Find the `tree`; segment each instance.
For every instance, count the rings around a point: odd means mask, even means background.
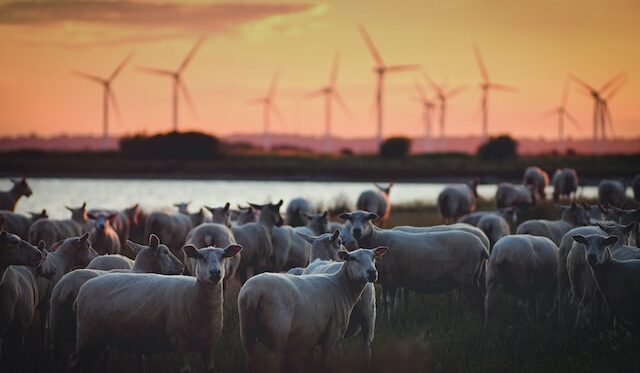
[[[122,139],[120,143],[120,150],[126,157],[136,159],[161,159],[184,160],[206,160],[218,158],[220,155],[220,141],[214,136],[196,132],[171,132],[169,133],[159,134],[152,136],[138,135]]]
[[[512,159],[517,157],[517,152],[518,144],[516,140],[507,135],[501,135],[497,137],[492,137],[478,148],[477,155],[479,159],[491,160],[500,159]]]
[[[380,146],[379,151],[379,155],[384,158],[404,158],[408,156],[410,152],[411,144],[411,139],[404,137],[392,137],[385,140]]]

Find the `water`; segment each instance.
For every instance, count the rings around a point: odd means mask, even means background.
[[[39,211],[45,207],[51,217],[59,219],[66,218],[70,215],[64,206],[77,207],[85,200],[90,208],[107,208],[120,209],[139,203],[144,209],[156,209],[170,207],[175,202],[190,201],[192,210],[204,205],[213,206],[220,206],[229,201],[234,208],[237,204],[246,205],[247,202],[261,203],[283,199],[286,205],[289,200],[296,197],[304,197],[316,204],[325,206],[332,205],[337,198],[346,199],[353,207],[359,194],[365,190],[374,187],[368,182],[336,182],[314,181],[309,182],[287,181],[257,181],[145,179],[84,179],[30,178],[29,182],[34,194],[29,198],[22,198],[17,205],[17,212]],[[392,204],[419,202],[434,204],[438,195],[446,184],[432,183],[408,183],[402,182],[395,185],[391,193]],[[479,185],[478,192],[482,198],[494,198],[496,185]],[[578,192],[581,196],[592,198],[597,196],[597,187],[581,187]],[[12,186],[8,180],[1,180],[0,190],[7,190]]]

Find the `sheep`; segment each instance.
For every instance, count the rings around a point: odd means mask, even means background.
[[[287,207],[286,213],[287,219],[286,224],[294,227],[303,226],[307,224],[306,214],[311,214],[315,212],[315,208],[313,206],[311,202],[304,198],[293,198],[289,203]]]
[[[328,223],[328,211],[325,210],[322,214],[311,214],[305,213],[304,215],[307,220],[307,224],[303,226],[294,227],[294,231],[304,233],[308,235],[320,235],[329,232]]]
[[[504,182],[498,185],[495,197],[495,203],[497,208],[515,207],[519,207],[535,205],[537,202],[536,189],[530,185],[520,185]]]
[[[517,209],[512,207],[508,207],[506,208],[498,209],[495,211],[478,211],[467,214],[464,215],[457,220],[458,223],[465,223],[477,226],[480,219],[485,216],[489,214],[494,214],[499,216],[506,220],[510,226],[516,224],[518,219],[517,214]]]
[[[55,367],[61,372],[65,372],[69,355],[75,350],[76,315],[73,309],[73,304],[82,285],[91,279],[108,273],[119,272],[144,273],[155,273],[169,275],[177,275],[183,272],[183,266],[180,260],[174,256],[166,246],[161,244],[157,236],[152,234],[147,246],[137,244],[130,241],[126,243],[132,252],[136,253],[136,259],[131,267],[111,271],[102,269],[81,269],[75,270],[64,275],[52,290],[50,301],[50,309],[47,332],[48,347]],[[102,256],[97,258],[104,258],[109,256]]]
[[[257,365],[256,356],[256,345],[261,342],[273,353],[284,359],[284,354],[311,354],[316,346],[320,347],[323,367],[326,367],[339,342],[344,336],[347,330],[351,313],[367,284],[376,281],[378,274],[375,264],[387,251],[387,246],[373,249],[359,249],[353,252],[339,251],[338,255],[344,262],[336,272],[323,274],[298,276],[286,274],[265,273],[252,277],[241,289],[238,296],[238,306],[241,338],[251,371]]]
[[[120,246],[122,249],[127,248],[126,241],[130,239],[132,228],[139,224],[139,216],[141,211],[138,203],[132,206],[119,211],[107,209],[92,209],[88,211],[88,214],[92,214],[96,215],[101,214],[107,214],[105,215],[115,214],[116,216],[111,223],[112,228],[117,234],[120,240]]]
[[[640,174],[637,174],[632,180],[630,184],[631,187],[634,195],[634,200],[636,201],[640,201]]]
[[[41,267],[45,252],[43,242],[37,248],[14,234],[4,231],[0,233],[0,370],[7,371],[18,368],[18,361],[23,359],[23,351],[26,334],[31,328],[39,298],[35,268]]]
[[[93,247],[99,255],[118,254],[121,252],[120,239],[118,235],[112,226],[118,216],[117,212],[108,214],[103,213],[93,214],[90,213],[86,215],[91,221],[95,221],[90,230],[90,240]]]
[[[575,241],[586,246],[585,258],[592,271],[595,281],[600,292],[603,296],[609,309],[618,321],[625,321],[630,323],[633,331],[636,335],[640,334],[640,260],[634,260],[620,261],[614,258],[611,253],[611,248],[618,240],[617,236],[596,235],[585,236],[577,235],[571,236]]]
[[[478,180],[474,179],[473,181],[462,184],[455,184],[446,186],[440,193],[438,196],[437,201],[439,211],[445,223],[449,223],[464,215],[475,211],[476,203],[478,196],[477,192]]]
[[[87,265],[86,269],[102,270],[105,271],[118,269],[127,270],[131,269],[134,265],[134,261],[127,257],[117,254],[112,255],[100,255],[95,258]]]
[[[558,247],[563,237],[568,231],[577,226],[589,225],[589,213],[580,205],[572,202],[570,206],[562,206],[563,212],[560,220],[549,220],[539,219],[526,221],[517,227],[516,234],[527,234],[546,237],[552,240]]]
[[[453,223],[455,224],[443,225],[438,225],[426,227],[402,226],[397,226],[391,229],[394,230],[410,233],[442,232],[447,231],[464,231],[468,233],[472,234],[479,238],[487,250],[491,249],[490,248],[490,241],[486,234],[479,228],[465,223]]]
[[[257,211],[250,206],[245,207],[237,206],[241,210],[236,213],[235,221],[235,225],[239,226],[248,223],[257,221]]]
[[[237,270],[238,280],[244,284],[249,276],[249,272],[253,274],[259,273],[273,268],[272,258],[274,253],[273,238],[273,226],[282,224],[282,218],[278,211],[283,202],[281,199],[277,205],[268,204],[264,206],[274,212],[262,214],[260,214],[258,222],[249,223],[238,226],[232,226],[231,229],[236,240],[243,248],[242,254],[240,258],[240,263]],[[251,207],[259,211],[263,206],[259,205],[254,205]]]
[[[31,226],[28,233],[29,241],[33,244],[43,241],[49,245],[67,238],[71,237],[80,236],[89,230],[87,225],[88,219],[86,208],[86,203],[83,203],[81,207],[75,208],[66,207],[71,213],[71,219],[64,220],[40,219],[34,222]],[[51,249],[48,245],[46,249]]]
[[[145,235],[146,223],[148,217],[148,213],[144,210],[142,208],[138,207],[136,211],[135,219],[130,220],[130,228],[128,236],[128,239],[134,242],[138,243],[142,243],[146,242],[147,238]],[[126,244],[122,247],[128,247]]]
[[[579,185],[579,181],[577,173],[575,169],[569,168],[565,168],[561,169],[557,169],[554,173],[551,183],[552,183],[554,189],[553,194],[553,201],[556,202],[561,198],[571,199],[577,193],[577,189]]]
[[[627,225],[615,224],[610,225],[597,223],[597,226],[608,235],[612,236],[616,236],[620,239],[612,248],[612,253],[615,259],[620,260],[640,259],[640,248],[629,245],[630,240],[630,236],[636,228],[637,224],[636,222],[632,222]]]
[[[182,202],[174,203],[173,206],[177,208],[179,213],[185,214],[185,215],[189,214],[188,207],[191,202],[192,201],[188,201],[186,202]]]
[[[480,219],[477,226],[479,228],[485,233],[488,238],[490,242],[489,247],[489,252],[491,253],[496,243],[502,238],[511,234],[510,227],[507,221],[502,217],[496,214],[487,214]]]
[[[205,223],[191,230],[187,235],[185,243],[190,244],[198,248],[205,248],[210,246],[219,247],[226,247],[232,244],[237,244],[236,240],[232,230],[228,226],[217,223]],[[225,261],[225,284],[228,279],[234,277],[241,262],[241,256],[239,253]],[[184,259],[185,267],[190,275],[194,273],[197,260],[188,258],[185,254]]]
[[[151,213],[146,220],[145,234],[148,238],[151,233],[156,234],[165,245],[167,245],[175,256],[182,257],[180,249],[184,243],[187,235],[190,230],[204,222],[204,210],[201,208],[197,213],[156,211]]]
[[[4,191],[0,192],[0,210],[15,211],[16,204],[22,196],[29,198],[33,193],[25,177],[20,178],[22,179],[9,179],[13,183],[13,187],[8,191]]]
[[[12,233],[17,235],[23,239],[28,239],[28,232],[31,225],[36,221],[40,219],[48,218],[48,213],[44,209],[39,213],[29,212],[30,217],[19,214],[9,211],[0,211],[0,216],[2,217],[4,224],[4,228],[8,233]]]
[[[197,260],[195,276],[170,276],[151,274],[112,273],[89,280],[80,289],[75,304],[77,315],[76,352],[71,356],[69,364],[70,371],[89,372],[109,345],[137,354],[199,351],[208,372],[215,371],[212,351],[222,332],[223,312],[222,280],[225,276],[225,261],[239,253],[243,248],[238,245],[230,245],[224,249],[210,247],[199,250],[192,245],[184,245],[183,250],[188,256]],[[187,359],[182,370],[192,370]]]
[[[525,313],[529,320],[537,316],[537,296],[541,293],[546,294],[554,305],[557,283],[558,261],[558,247],[549,238],[518,234],[502,238],[494,246],[486,269],[485,322],[489,319],[490,302],[498,284],[502,284],[506,291],[518,297],[525,307]]]
[[[327,233],[317,236],[311,236],[301,232],[297,232],[298,235],[311,244],[311,252],[309,261],[312,262],[318,259],[324,261],[338,261],[338,256],[337,252],[342,248],[342,241],[340,238],[340,231],[336,230],[333,234]]]
[[[626,198],[626,185],[618,180],[604,179],[599,183],[598,188],[598,195],[599,203],[605,205],[609,205],[621,208],[624,206]]]
[[[627,225],[634,222],[636,223],[634,230],[631,237],[631,244],[638,246],[640,246],[640,208],[630,209],[621,209],[616,207],[612,207],[608,210],[610,214],[609,218],[623,225]]]
[[[389,258],[378,265],[383,292],[383,299],[387,316],[390,306],[387,298],[392,299],[399,287],[423,293],[437,293],[455,289],[460,289],[474,301],[481,310],[482,290],[479,280],[483,272],[484,265],[489,256],[488,249],[479,238],[470,233],[454,230],[440,232],[410,233],[394,230],[375,229],[371,221],[377,218],[376,214],[364,211],[355,211],[350,213],[344,213],[339,216],[349,222],[345,228],[347,235],[356,239],[360,247],[374,247],[382,245],[390,247]]]
[[[394,184],[392,181],[386,188],[374,183],[377,190],[369,190],[362,192],[358,198],[356,205],[358,210],[369,211],[376,213],[379,218],[376,222],[378,226],[383,227],[390,215],[391,209],[391,203],[389,197],[391,188]]]
[[[530,185],[534,187],[537,194],[537,198],[542,200],[546,199],[545,189],[549,184],[549,176],[545,171],[538,167],[533,166],[527,168],[524,174],[522,184],[526,185]]]
[[[224,225],[231,228],[230,206],[228,202],[222,207],[212,207],[204,206],[212,215],[211,219],[211,223],[215,223]]]

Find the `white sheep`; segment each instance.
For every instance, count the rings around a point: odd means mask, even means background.
[[[624,206],[626,199],[626,186],[623,182],[616,180],[608,179],[604,179],[599,183],[598,188],[598,195],[599,203],[603,205],[608,205],[618,207],[620,208]]]
[[[460,223],[465,223],[477,226],[480,219],[485,216],[489,214],[495,214],[505,219],[510,226],[517,224],[517,209],[512,207],[508,207],[506,208],[498,209],[494,211],[478,211],[474,212],[464,215],[456,221]]]
[[[523,177],[522,184],[527,185],[533,186],[537,194],[537,198],[543,200],[546,198],[545,189],[549,184],[549,177],[547,173],[543,170],[537,166],[533,166],[526,169]]]
[[[214,364],[212,351],[222,332],[223,314],[222,280],[225,276],[225,261],[242,250],[240,245],[231,245],[223,249],[211,247],[199,249],[187,244],[183,249],[188,256],[197,260],[195,276],[170,276],[149,274],[112,273],[89,280],[81,287],[76,300],[77,324],[76,351],[70,358],[70,370],[80,372],[90,371],[109,345],[133,353],[140,354],[199,351],[208,372],[214,372]],[[185,359],[185,370],[190,370],[189,361]]]
[[[557,201],[561,198],[571,199],[573,194],[574,198],[576,193],[579,185],[579,181],[577,173],[575,169],[569,168],[564,168],[562,169],[557,169],[554,173],[551,183],[552,183],[554,189],[553,194],[553,201]]]
[[[328,211],[325,210],[322,214],[308,213],[304,213],[305,218],[307,221],[306,225],[294,227],[294,231],[304,233],[308,235],[320,235],[329,232],[328,221]]]
[[[22,179],[9,179],[13,183],[13,187],[8,191],[4,191],[0,192],[0,210],[14,211],[17,203],[22,196],[30,197],[33,193],[25,177],[20,178]]]
[[[498,284],[502,284],[506,291],[518,297],[525,307],[525,313],[529,320],[537,316],[537,301],[539,293],[546,294],[549,300],[554,304],[557,284],[558,260],[558,248],[549,238],[526,235],[512,235],[503,238],[497,242],[493,248],[486,270],[485,320],[488,320],[490,308],[491,298],[496,290]]]
[[[350,315],[354,306],[368,283],[376,281],[378,275],[374,262],[385,254],[387,247],[378,247],[372,250],[360,249],[352,252],[340,251],[338,256],[345,262],[336,273],[298,276],[285,274],[264,273],[251,278],[241,289],[238,296],[238,308],[242,343],[249,362],[249,371],[257,367],[256,354],[257,343],[263,344],[279,358],[284,358],[284,354],[311,354],[316,346],[321,348],[322,364],[326,367],[329,360],[347,330]]]
[[[381,228],[389,218],[391,210],[391,203],[389,197],[391,188],[395,184],[392,182],[385,188],[375,183],[376,190],[368,190],[361,193],[357,200],[356,206],[358,210],[368,211],[376,213],[378,217],[377,223]]]
[[[490,241],[489,250],[491,252],[495,244],[502,238],[511,234],[510,227],[508,223],[502,216],[495,214],[488,214],[480,218],[478,222],[477,227],[483,231],[486,235]]]
[[[315,212],[315,208],[311,202],[304,198],[293,198],[289,203],[286,210],[287,224],[294,227],[303,226],[307,224],[307,219],[306,214],[311,214]]]
[[[197,248],[205,248],[210,246],[217,247],[225,247],[237,243],[233,232],[228,226],[217,223],[206,223],[198,226],[193,229],[187,234],[186,243],[194,246]],[[241,262],[241,255],[239,253],[225,261],[225,284],[228,279],[234,277]],[[188,258],[185,253],[184,260],[185,266],[188,274],[194,274],[196,264],[198,260]]]
[[[211,223],[215,223],[224,225],[228,227],[231,227],[230,203],[227,202],[223,207],[214,207],[204,206],[211,214]]]
[[[125,270],[130,270],[134,264],[134,260],[122,255],[118,254],[112,255],[101,255],[96,257],[87,265],[86,269],[102,270],[104,271],[120,269]]]
[[[257,211],[250,206],[244,207],[238,206],[240,211],[235,213],[235,220],[234,222],[236,226],[239,226],[248,223],[257,221]]]
[[[29,213],[30,217],[25,216],[11,211],[0,211],[0,217],[3,221],[3,229],[10,233],[18,235],[21,238],[27,240],[30,227],[34,222],[40,219],[48,218],[47,212],[43,208],[42,212],[37,213],[31,212]]]
[[[453,223],[455,224],[442,225],[438,225],[425,227],[405,226],[397,226],[391,229],[394,230],[410,233],[444,232],[447,231],[463,231],[475,235],[483,244],[488,251],[491,247],[489,238],[481,229],[472,225],[464,223]]]
[[[537,204],[536,195],[536,191],[534,187],[529,185],[520,185],[504,182],[498,185],[495,197],[495,203],[497,208],[516,207],[529,206]]]
[[[145,233],[148,238],[152,233],[157,235],[163,243],[169,247],[174,255],[178,257],[182,256],[180,249],[184,243],[187,235],[190,230],[204,222],[205,216],[202,207],[197,213],[157,211],[150,214],[146,221]]]
[[[478,180],[474,179],[473,181],[462,184],[455,184],[446,186],[440,193],[438,196],[437,202],[439,211],[445,223],[453,222],[458,218],[464,215],[475,211],[476,203],[478,196],[477,192]]]
[[[317,259],[324,261],[338,261],[338,256],[337,252],[343,247],[341,238],[340,237],[340,231],[336,230],[333,234],[327,233],[317,236],[311,236],[301,232],[297,232],[298,235],[311,244],[311,252],[309,261],[313,262]]]
[[[34,244],[44,241],[48,245],[46,249],[50,249],[52,244],[70,237],[80,236],[89,230],[87,225],[88,219],[85,202],[81,207],[75,208],[66,207],[71,213],[71,219],[64,220],[40,219],[34,222],[29,229],[29,237],[28,241]]]
[[[283,202],[281,199],[277,205],[269,204],[265,205],[270,212],[263,215],[261,213],[257,222],[252,222],[237,226],[232,226],[231,230],[238,244],[243,247],[239,265],[237,271],[238,278],[241,283],[245,283],[249,276],[268,270],[272,270],[274,249],[273,242],[273,228],[277,225],[282,225],[282,218],[279,213],[279,209]],[[251,207],[258,211],[263,207],[260,205],[254,205]]]
[[[97,214],[88,213],[87,216],[92,222],[90,232],[90,240],[93,247],[99,255],[115,254],[119,254],[121,250],[120,239],[113,226],[118,216],[118,212],[113,212],[108,214],[102,213],[95,213]]]
[[[563,212],[560,220],[550,220],[538,219],[526,221],[519,225],[515,234],[527,234],[546,237],[552,240],[556,245],[560,245],[560,242],[566,233],[577,226],[589,225],[589,212],[581,205],[572,202],[570,206],[562,206]]]
[[[634,231],[631,238],[630,243],[640,247],[640,208],[630,209],[622,209],[615,207],[610,207],[609,209],[605,209],[609,212],[608,217],[609,219],[617,222],[623,225],[627,225],[634,222],[636,223]]]
[[[95,214],[93,215],[104,214],[108,215],[112,214],[116,215],[110,224],[120,239],[120,247],[125,250],[126,246],[126,241],[132,238],[131,233],[132,229],[140,223],[139,218],[142,211],[137,203],[132,206],[119,211],[110,209],[92,209],[88,211],[88,214]]]

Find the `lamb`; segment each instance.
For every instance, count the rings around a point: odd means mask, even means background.
[[[458,218],[464,215],[475,211],[476,203],[478,196],[477,192],[478,180],[474,179],[473,181],[461,184],[448,185],[438,196],[437,202],[439,211],[445,223],[446,224],[454,221]]]
[[[390,248],[387,259],[378,265],[386,313],[391,308],[387,299],[393,299],[398,287],[423,293],[439,293],[458,288],[481,308],[482,300],[482,290],[479,280],[483,272],[485,262],[490,257],[487,248],[481,240],[472,234],[462,231],[452,230],[440,232],[410,233],[394,230],[375,229],[371,221],[377,218],[376,214],[364,211],[356,211],[349,213],[343,213],[340,217],[349,222],[345,228],[347,234],[355,239],[361,247],[386,246]]]
[[[387,247],[377,247],[373,250],[361,249],[352,252],[340,251],[338,255],[344,262],[339,270],[334,273],[298,276],[285,274],[264,273],[250,279],[240,290],[238,300],[241,338],[249,364],[249,371],[259,364],[256,360],[256,346],[260,342],[280,358],[292,354],[311,354],[316,346],[321,348],[322,365],[326,367],[339,342],[346,333],[351,313],[367,284],[376,281],[378,274],[374,263],[387,252]]]
[[[495,201],[497,208],[516,207],[536,205],[537,202],[536,195],[536,189],[529,185],[518,185],[504,182],[499,184],[496,192]]]
[[[409,233],[422,233],[433,232],[458,231],[463,231],[474,235],[479,238],[487,250],[491,249],[490,248],[490,241],[486,234],[479,228],[465,223],[453,223],[455,224],[443,225],[438,225],[425,227],[403,226],[397,226],[391,229],[394,230],[401,231]]]
[[[181,257],[180,249],[184,243],[187,235],[190,230],[204,222],[204,211],[202,208],[196,213],[191,213],[177,212],[179,213],[159,211],[151,213],[146,220],[145,234],[148,238],[152,233],[157,235],[163,243],[169,247],[175,256]]]
[[[609,205],[621,208],[624,206],[626,198],[626,185],[618,180],[604,179],[599,184],[598,189],[598,193],[599,203],[603,205]]]
[[[498,209],[495,211],[478,211],[474,212],[464,215],[457,220],[458,223],[466,223],[472,225],[477,226],[480,219],[485,216],[489,214],[494,214],[499,216],[506,220],[510,226],[516,224],[518,219],[517,214],[517,209],[512,207],[508,207],[506,208]]]
[[[294,227],[303,226],[307,224],[306,214],[311,214],[315,212],[315,208],[313,206],[311,202],[304,198],[293,198],[289,203],[287,207],[286,213],[287,219],[287,224]]]
[[[325,210],[322,214],[311,214],[305,213],[304,215],[307,221],[307,224],[303,226],[294,227],[294,231],[304,233],[308,235],[320,235],[329,232],[328,223],[328,211]]]
[[[24,358],[23,353],[24,343],[27,332],[31,327],[39,298],[35,269],[41,266],[45,253],[43,242],[37,248],[15,235],[2,230],[0,234],[0,370],[8,371],[12,368],[18,370],[18,361]]]
[[[519,234],[505,237],[496,243],[491,254],[486,270],[485,321],[487,321],[489,316],[491,298],[495,291],[498,284],[502,284],[506,291],[518,297],[525,306],[525,313],[529,320],[537,316],[537,296],[541,293],[546,294],[550,300],[554,303],[557,284],[558,262],[558,247],[552,241],[545,237],[539,237]]]
[[[214,364],[212,351],[222,332],[223,312],[222,280],[225,276],[225,261],[239,253],[243,248],[238,245],[231,245],[223,249],[213,247],[198,249],[191,245],[182,247],[187,256],[197,260],[195,276],[170,276],[149,274],[112,273],[89,280],[80,289],[75,304],[77,315],[76,351],[70,358],[70,371],[89,372],[108,346],[113,346],[132,353],[140,354],[200,351],[207,371],[214,372]],[[185,359],[185,370],[190,370],[189,361]],[[117,320],[112,319],[117,314]]]
[[[191,230],[187,235],[186,244],[190,244],[198,248],[205,248],[210,246],[217,247],[226,247],[233,244],[236,244],[236,240],[232,230],[228,226],[217,223],[205,223]],[[225,261],[225,284],[228,279],[234,277],[241,262],[241,256],[239,253]],[[185,267],[188,274],[194,274],[195,268],[197,261],[189,258],[185,255],[184,259]]]
[[[391,203],[389,197],[391,188],[395,184],[391,182],[386,189],[378,184],[374,184],[377,190],[367,190],[359,195],[356,205],[358,210],[369,211],[376,213],[379,218],[376,222],[378,226],[383,227],[390,215],[391,207]]]
[[[4,224],[4,228],[8,233],[12,233],[17,235],[23,239],[28,239],[28,232],[31,225],[36,221],[40,219],[48,218],[47,212],[43,208],[42,212],[38,213],[30,212],[30,217],[19,214],[9,211],[0,211],[0,216],[2,217]]]
[[[640,201],[640,174],[637,174],[632,180],[630,184],[631,187],[634,195],[634,200],[636,201]]]
[[[169,275],[177,275],[183,272],[183,266],[180,260],[174,256],[166,246],[161,244],[156,235],[151,235],[148,246],[140,245],[130,241],[126,243],[132,252],[136,253],[136,259],[131,267],[113,271],[94,269],[80,269],[70,272],[63,276],[53,289],[50,300],[50,309],[47,333],[49,350],[55,367],[61,372],[65,372],[68,358],[75,349],[76,315],[73,309],[73,304],[82,285],[91,279],[108,273],[119,272],[144,273],[155,273]],[[104,258],[110,256],[102,256],[97,258]]]
[[[277,205],[267,204],[266,207],[274,212],[265,214],[265,216],[260,215],[258,222],[249,223],[239,226],[233,226],[231,229],[236,240],[243,248],[237,272],[239,281],[244,284],[251,273],[251,275],[273,269],[273,256],[274,252],[273,243],[273,227],[282,223],[282,218],[278,211],[283,202],[282,199]],[[255,205],[251,207],[259,211],[263,206]]]
[[[228,202],[222,207],[212,207],[204,206],[212,215],[211,219],[211,223],[215,223],[224,225],[231,228],[230,206]]]
[[[487,214],[480,219],[477,226],[485,233],[488,238],[490,242],[489,247],[489,252],[491,253],[496,243],[502,238],[511,234],[510,227],[507,221],[502,217],[496,214]]]
[[[118,235],[112,226],[117,218],[118,214],[114,213],[107,214],[103,213],[93,214],[89,213],[87,216],[91,221],[95,221],[90,230],[90,240],[93,247],[99,255],[118,254],[121,252],[120,239]]]
[[[67,238],[79,236],[88,231],[87,220],[86,201],[81,207],[75,208],[66,207],[71,213],[71,219],[65,220],[40,219],[34,222],[31,226],[28,233],[29,241],[33,244],[43,241],[49,245],[62,240]],[[46,247],[50,250],[50,245]]]
[[[580,205],[572,202],[570,206],[562,206],[563,212],[560,220],[547,220],[541,219],[524,221],[516,230],[516,234],[527,234],[546,237],[550,239],[557,245],[559,245],[563,237],[568,231],[577,226],[589,225],[589,213]]]
[[[29,198],[33,193],[25,177],[20,178],[22,179],[9,179],[13,183],[13,187],[8,191],[4,192],[0,192],[0,210],[15,211],[16,204],[22,196]]]
[[[630,323],[633,331],[636,335],[640,334],[640,260],[620,261],[611,256],[611,248],[619,239],[615,236],[593,235],[586,236],[574,235],[573,240],[586,246],[585,258],[593,273],[597,285],[604,298],[609,309],[618,321],[625,321]]]
[[[527,185],[533,186],[537,194],[537,198],[542,200],[546,199],[545,189],[549,184],[549,176],[545,171],[538,167],[534,166],[527,168],[524,174],[522,184]]]
[[[134,261],[127,257],[117,254],[112,255],[100,255],[95,258],[87,265],[86,269],[102,270],[104,271],[120,269],[125,270],[129,270],[134,266]]]
[[[576,193],[579,185],[579,181],[577,173],[575,169],[569,168],[564,168],[562,169],[557,169],[554,173],[551,183],[552,183],[554,189],[553,194],[553,201],[555,202],[562,198],[571,199],[573,194],[574,198]]]

